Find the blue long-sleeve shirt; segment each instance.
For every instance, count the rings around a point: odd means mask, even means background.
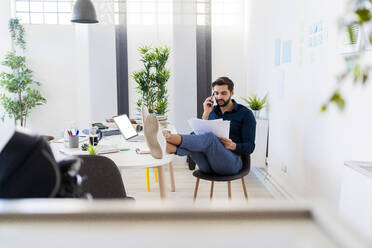
[[[230,121],[230,128],[229,137],[232,141],[236,143],[236,150],[232,152],[241,155],[249,155],[254,151],[255,147],[256,120],[251,110],[240,104],[236,103],[236,101],[232,99],[233,104],[234,102],[234,108],[230,111],[226,111],[223,115],[218,105],[214,106],[213,110],[209,116],[209,120],[219,119],[228,120]]]

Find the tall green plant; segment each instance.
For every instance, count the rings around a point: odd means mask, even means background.
[[[143,46],[138,49],[141,55],[141,61],[143,64],[144,68],[138,71],[133,72],[131,76],[136,81],[137,85],[137,91],[142,97],[136,102],[139,110],[142,104],[147,106],[150,113],[164,114],[167,112],[168,102],[167,89],[166,84],[170,77],[170,70],[166,68],[166,64],[168,60],[170,53],[170,49],[167,47],[161,47],[153,48],[150,46]]]
[[[17,125],[19,120],[21,126],[25,128],[27,116],[28,118],[31,110],[35,107],[46,103],[46,99],[41,95],[40,91],[35,88],[35,86],[40,86],[40,83],[33,80],[33,72],[27,67],[25,56],[17,55],[17,48],[21,48],[20,52],[24,52],[26,48],[26,43],[24,39],[24,28],[18,19],[9,19],[9,30],[14,47],[13,51],[8,52],[1,64],[9,68],[8,72],[4,72],[0,73],[0,88],[5,89],[5,93],[0,93],[0,103],[5,111],[1,116],[2,121],[4,121],[6,116],[14,119],[15,125]]]

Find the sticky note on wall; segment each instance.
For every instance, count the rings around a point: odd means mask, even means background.
[[[275,41],[275,66],[280,66],[281,49],[281,41],[278,37]]]
[[[282,57],[282,63],[290,63],[292,59],[292,41],[290,40],[283,42]]]

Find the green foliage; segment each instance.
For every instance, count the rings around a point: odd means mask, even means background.
[[[7,53],[4,60],[1,64],[9,68],[8,72],[0,72],[0,88],[4,89],[5,93],[0,93],[0,103],[5,111],[0,118],[4,121],[6,116],[14,119],[16,125],[19,120],[21,126],[25,126],[27,117],[29,117],[31,109],[35,108],[35,107],[46,103],[46,99],[41,95],[40,91],[35,88],[36,86],[40,86],[40,83],[33,80],[32,70],[28,69],[26,63],[26,57],[17,55],[16,51],[12,51]],[[10,19],[9,24],[12,39],[14,43],[23,49],[25,49],[24,30],[18,19]]]
[[[148,107],[150,113],[165,114],[168,110],[167,111],[168,104],[168,100],[166,84],[170,77],[170,71],[165,67],[170,54],[170,50],[167,46],[163,47],[153,48],[150,46],[143,46],[138,49],[141,55],[141,59],[140,60],[143,64],[144,68],[138,71],[133,72],[131,76],[137,83],[137,92],[142,95],[137,104],[139,110],[142,104],[142,103]]]
[[[96,155],[97,154],[97,150],[96,146],[94,146],[90,144],[89,145],[89,146],[87,150],[90,156],[91,155]]]
[[[337,80],[338,84],[335,90],[331,94],[327,101],[322,105],[320,111],[324,112],[328,109],[329,105],[333,104],[337,106],[339,110],[344,110],[346,104],[344,98],[343,94],[341,92],[341,88],[344,83],[348,79],[352,79],[354,84],[358,85],[359,84],[364,85],[368,82],[371,66],[362,61],[363,56],[365,51],[362,47],[357,53],[351,54],[345,58],[345,70],[337,76]],[[357,40],[358,33],[355,31],[355,27],[358,27],[362,33],[365,31],[364,26],[368,25],[372,25],[372,11],[371,6],[372,0],[351,0],[350,4],[353,5],[348,8],[353,14],[353,18],[348,20],[342,27],[343,29],[346,28],[349,38],[350,44],[355,44]],[[372,45],[372,32],[364,34]]]
[[[248,105],[248,106],[251,110],[255,110],[256,111],[260,110],[265,107],[265,105],[267,101],[267,94],[261,99],[254,94],[252,94],[252,95],[247,98],[249,99],[242,97],[242,98]]]
[[[24,50],[25,50],[26,46],[26,43],[24,39],[24,33],[25,33],[23,25],[21,24],[20,23],[19,19],[15,18],[9,20],[8,28],[11,35],[12,40],[16,43],[15,44]]]

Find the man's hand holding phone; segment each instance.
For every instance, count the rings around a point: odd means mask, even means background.
[[[211,97],[210,95],[208,98],[207,97],[203,104],[204,111],[202,119],[207,120],[208,120],[209,115],[213,109],[214,102],[213,99],[213,93]]]

